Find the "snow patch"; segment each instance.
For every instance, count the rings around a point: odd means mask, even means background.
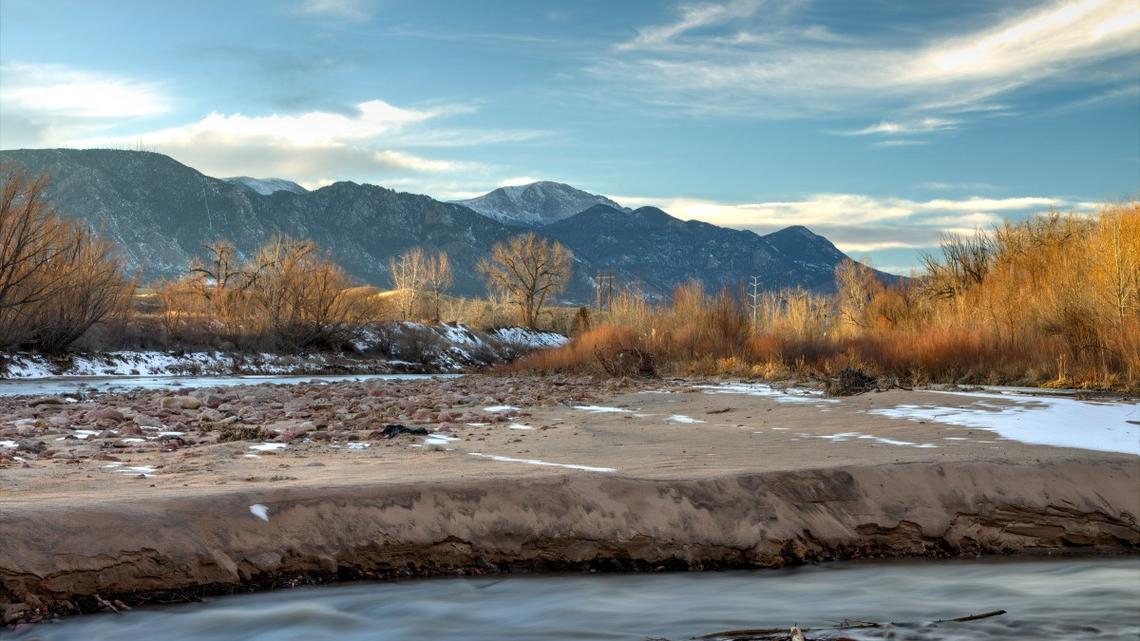
[[[249,510],[253,515],[262,520],[268,522],[269,520],[269,508],[262,504],[254,504],[249,506]]]
[[[587,466],[585,465],[557,463],[534,459],[526,459],[479,453],[470,452],[469,455],[493,460],[501,462],[507,462],[527,464],[531,465],[555,467],[580,470],[607,473],[613,473],[617,471],[615,468]]]
[[[778,389],[766,384],[750,384],[739,383],[735,384],[707,385],[699,385],[695,388],[704,390],[708,394],[740,394],[770,398],[778,403],[805,403],[812,404],[837,403],[837,399],[824,398],[822,391],[805,388],[794,388]]]
[[[575,405],[572,409],[594,413],[628,413],[632,411],[630,410],[619,408],[593,405]]]
[[[704,423],[705,421],[697,419],[692,418],[684,415],[672,415],[667,418],[666,421],[685,424],[695,424]]]
[[[936,392],[977,399],[1004,400],[1006,404],[996,404],[981,400],[962,407],[949,407],[933,405],[901,405],[891,408],[868,410],[870,414],[914,421],[930,421],[990,431],[1004,438],[1030,444],[1066,447],[1140,455],[1140,408],[1140,404],[1120,402],[1097,402],[1055,397],[1021,397],[989,393]]]

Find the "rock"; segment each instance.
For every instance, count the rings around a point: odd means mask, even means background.
[[[208,406],[200,410],[199,416],[200,420],[213,421],[220,421],[226,417],[219,411]]]
[[[144,433],[140,426],[133,422],[128,422],[119,426],[118,430],[120,436],[142,436]]]
[[[160,400],[160,407],[167,409],[172,409],[195,410],[201,408],[203,403],[200,399],[188,396],[168,396]]]
[[[205,406],[212,409],[216,409],[226,402],[226,399],[222,397],[214,395],[208,395],[205,400]]]
[[[46,396],[44,397],[39,397],[31,400],[26,404],[30,407],[35,407],[53,405],[63,405],[67,403],[66,399],[56,396]]]
[[[94,410],[88,411],[85,416],[86,419],[92,421],[100,421],[107,420],[117,422],[122,422],[126,419],[123,413],[118,410],[111,408],[100,408]]]
[[[142,427],[157,428],[161,429],[163,427],[163,423],[156,417],[141,414],[137,414],[132,418],[138,425]]]

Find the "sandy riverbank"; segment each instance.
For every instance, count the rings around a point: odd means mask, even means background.
[[[699,387],[691,382],[653,383],[473,376],[449,381],[378,382],[205,390],[171,400],[166,393],[142,392],[91,399],[0,399],[0,441],[1,445],[0,594],[9,622],[54,612],[91,611],[114,599],[130,604],[157,598],[326,580],[465,572],[770,566],[833,558],[1021,552],[1135,553],[1140,547],[1140,457],[1130,451],[1132,405],[1059,406],[1057,401],[898,391],[829,400],[802,390],[787,394],[765,387]],[[1074,412],[1092,419],[1068,427],[1086,436],[1081,448],[1033,444],[1005,437],[1056,430]],[[389,437],[393,423],[429,432]],[[978,426],[986,419],[1002,427],[998,432]]]

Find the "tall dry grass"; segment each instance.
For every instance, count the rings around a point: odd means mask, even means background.
[[[907,381],[1077,386],[1134,390],[1140,387],[1140,202],[1105,207],[1093,216],[1051,213],[970,236],[946,236],[937,252],[924,257],[924,273],[893,286],[882,283],[868,267],[848,262],[837,268],[838,295],[828,298],[798,289],[766,294],[749,306],[725,292],[711,297],[696,284],[678,288],[668,304],[654,306],[632,293],[618,295],[604,323],[560,350],[535,354],[514,365],[518,369],[548,370],[597,369],[598,353],[634,349],[650,352],[664,373],[721,373],[774,378],[801,375],[830,375],[848,366]]]

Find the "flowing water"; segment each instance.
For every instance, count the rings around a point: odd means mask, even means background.
[[[693,636],[731,629],[833,625],[844,619],[901,623],[880,629],[843,631],[842,635],[854,639],[990,640],[1027,639],[1136,640],[1140,635],[1140,557],[1129,558],[836,563],[796,569],[705,573],[435,579],[393,583],[360,583],[218,598],[199,604],[143,608],[122,614],[90,615],[15,631],[13,639],[108,641],[134,639],[229,641],[372,640],[411,639],[421,640],[506,641],[689,639]],[[995,610],[1006,609],[1008,614],[974,622],[928,625],[930,621]],[[836,638],[833,634],[808,634],[809,638]]]
[[[224,387],[245,385],[328,383],[347,381],[392,380],[409,380],[435,378],[448,378],[458,376],[454,374],[357,374],[353,375],[300,375],[228,376],[108,376],[58,377],[34,379],[0,379],[0,396],[31,395],[53,395],[69,393],[105,393],[122,392],[139,389],[154,390],[200,387]]]

